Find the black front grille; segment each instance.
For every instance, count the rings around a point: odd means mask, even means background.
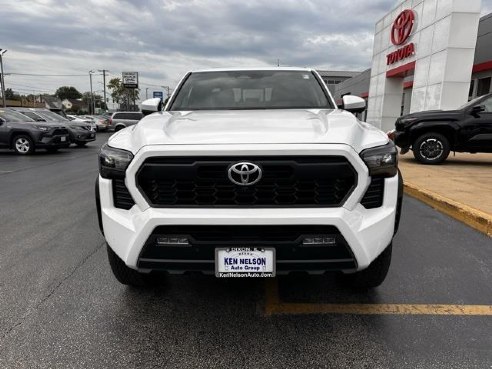
[[[59,128],[53,131],[52,135],[68,135],[68,131],[67,129]]]
[[[114,207],[128,210],[132,208],[135,203],[125,184],[124,179],[113,179],[112,182],[113,191]]]
[[[139,257],[138,266],[141,268],[188,271],[192,270],[203,271],[214,271],[215,249],[219,247],[262,247],[275,248],[278,271],[351,269],[356,267],[356,262],[352,253],[345,240],[337,228],[333,226],[311,225],[250,225],[210,226],[183,225],[179,226],[160,226],[155,229],[147,240]],[[303,246],[303,238],[317,235],[324,235],[335,240],[334,244],[327,246]],[[171,236],[186,237],[189,242],[189,246],[162,246],[157,244],[157,238]]]
[[[318,156],[314,157],[212,157],[196,159],[183,157],[169,158],[150,158],[144,162],[137,175],[137,184],[140,190],[151,206],[158,207],[182,206],[187,207],[297,207],[340,207],[356,185],[356,172],[345,157],[337,156]],[[228,170],[231,165],[244,161],[254,163],[262,169],[263,176],[259,182],[250,186],[242,186],[232,183],[228,176]]]
[[[361,199],[361,204],[367,209],[378,208],[382,206],[384,197],[384,190],[385,178],[381,177],[372,177],[371,182],[362,200]]]

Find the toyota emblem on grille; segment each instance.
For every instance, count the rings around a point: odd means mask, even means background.
[[[254,184],[258,182],[262,177],[262,172],[261,168],[257,165],[249,162],[240,162],[230,166],[228,170],[228,176],[231,181],[235,184],[243,186],[249,186]]]

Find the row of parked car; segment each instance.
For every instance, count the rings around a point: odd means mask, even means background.
[[[142,112],[128,111],[124,111],[120,112],[115,112],[110,115],[78,115],[80,116],[72,115],[67,115],[67,118],[71,120],[71,121],[88,120],[96,124],[98,131],[104,131],[111,130],[116,132],[126,127],[136,124],[139,120],[143,118]]]
[[[0,108],[0,148],[12,149],[19,154],[29,154],[38,149],[45,149],[50,152],[55,152],[59,149],[68,147],[72,144],[82,147],[96,139],[96,131],[116,131],[137,123],[144,115],[140,112],[116,112],[111,115],[79,116],[67,115],[62,111],[55,111],[39,108],[15,108]]]
[[[55,152],[61,148],[66,148],[73,144],[81,147],[96,139],[96,124],[91,121],[78,118],[71,120],[54,112],[47,109],[21,108],[0,108],[0,148],[13,149],[16,153],[24,155],[33,153],[36,149],[45,149],[50,152]]]

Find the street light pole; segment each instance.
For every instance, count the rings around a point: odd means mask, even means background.
[[[1,83],[2,87],[1,90],[2,94],[3,106],[5,109],[6,105],[5,86],[4,78],[3,63],[3,55],[8,51],[4,49],[0,49],[0,60],[1,78]]]
[[[92,74],[94,73],[96,73],[92,70],[89,71],[90,83],[90,92],[91,96],[90,105],[90,112],[91,114],[95,114],[95,108],[93,91],[92,80]]]
[[[166,89],[167,97],[171,96],[170,95],[170,92],[171,90],[169,86],[160,86],[165,89]]]
[[[107,106],[106,91],[106,72],[109,72],[109,70],[102,69],[104,70],[98,70],[98,71],[103,73],[103,77],[104,93],[104,98],[105,110],[107,110]]]

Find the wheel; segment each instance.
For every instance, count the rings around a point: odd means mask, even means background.
[[[119,258],[109,245],[107,245],[107,250],[109,262],[113,273],[116,278],[120,283],[131,286],[140,287],[148,285],[149,279],[147,275],[139,272],[126,266],[124,262]]]
[[[126,127],[119,125],[121,126],[116,126],[114,130],[116,132],[120,131],[122,129]]]
[[[377,287],[384,281],[388,272],[391,263],[392,247],[391,242],[386,249],[369,265],[369,267],[361,271],[350,274],[342,274],[341,276],[342,282],[352,288],[357,289],[365,290]]]
[[[437,164],[441,163],[446,160],[450,152],[450,144],[448,139],[444,135],[437,133],[430,132],[422,135],[415,140],[412,146],[413,153],[415,158],[421,163],[426,164]]]
[[[45,150],[49,153],[56,153],[58,150],[58,148],[48,148]]]
[[[14,138],[13,143],[13,147],[16,153],[18,154],[25,155],[33,153],[35,150],[34,144],[32,140],[29,136],[25,135],[19,135]]]
[[[76,142],[76,145],[79,147],[85,147],[86,146],[86,142]]]

